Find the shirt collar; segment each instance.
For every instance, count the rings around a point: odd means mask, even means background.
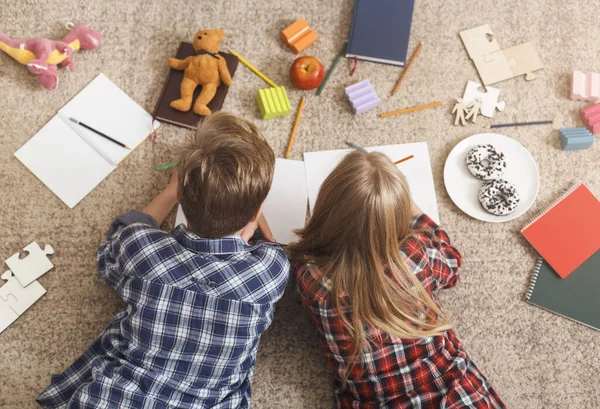
[[[201,253],[216,254],[232,254],[251,250],[255,247],[250,245],[241,237],[236,235],[226,236],[214,239],[202,238],[189,230],[187,228],[184,224],[180,224],[171,231],[171,233],[178,242],[185,247]]]

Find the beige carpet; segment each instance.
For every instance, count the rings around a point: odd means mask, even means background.
[[[452,126],[451,106],[383,120],[375,113],[461,96],[467,80],[478,76],[459,39],[458,31],[489,22],[503,48],[532,40],[546,68],[529,84],[522,77],[497,84],[508,107],[494,119],[498,122],[556,119],[555,128],[581,126],[577,112],[584,104],[568,100],[571,70],[598,71],[599,6],[596,2],[543,0],[490,2],[417,0],[413,23],[410,51],[422,40],[425,47],[395,98],[388,98],[401,69],[361,62],[353,79],[347,75],[352,64],[343,58],[322,96],[306,93],[307,101],[292,157],[300,160],[304,151],[342,148],[346,136],[363,145],[428,141],[442,222],[465,256],[462,283],[442,296],[446,307],[456,319],[456,328],[468,351],[510,408],[598,408],[600,404],[600,333],[524,303],[523,294],[537,255],[518,232],[525,222],[575,181],[583,178],[600,194],[600,142],[585,152],[561,152],[556,131],[547,126],[507,129],[504,133],[526,146],[538,162],[542,185],[538,198],[528,214],[508,224],[486,224],[467,217],[451,202],[444,188],[442,173],[445,158],[458,141],[478,132],[491,121],[485,118],[464,128]],[[60,87],[52,93],[40,87],[30,72],[5,55],[0,56],[0,258],[6,258],[33,240],[55,246],[54,270],[40,280],[48,294],[0,336],[0,408],[35,408],[34,397],[50,382],[50,375],[67,367],[103,329],[122,304],[114,293],[96,277],[95,251],[114,216],[133,208],[141,209],[165,184],[169,175],[153,172],[154,167],[170,161],[172,152],[191,131],[168,125],[161,127],[157,144],[143,143],[123,164],[73,210],[67,208],[13,157],[13,153],[98,73],[103,72],[149,112],[153,110],[165,78],[168,57],[173,56],[180,41],[189,40],[198,28],[223,28],[228,36],[222,47],[235,49],[277,82],[287,87],[294,111],[302,94],[291,86],[287,72],[295,55],[282,44],[278,34],[294,19],[303,16],[321,37],[308,51],[328,66],[348,34],[353,3],[348,0],[152,1],[0,0],[0,29],[13,37],[44,36],[57,38],[65,34],[64,22],[89,22],[103,35],[103,46],[98,51],[77,53],[75,72],[60,71]],[[334,405],[330,378],[317,346],[315,332],[289,291],[279,305],[274,322],[261,341],[253,387],[253,408],[330,408]],[[294,115],[262,122],[254,100],[256,91],[266,84],[240,64],[224,108],[257,122],[279,157],[283,156]],[[369,77],[384,100],[381,109],[354,118],[343,93],[344,86]],[[164,226],[171,228],[173,215]]]

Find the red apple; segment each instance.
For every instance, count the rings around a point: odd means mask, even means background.
[[[301,56],[294,61],[290,69],[290,77],[293,84],[298,88],[304,90],[310,90],[319,87],[325,76],[325,70],[321,62],[316,57],[310,56]]]

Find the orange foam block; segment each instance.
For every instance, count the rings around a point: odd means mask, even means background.
[[[302,18],[300,18],[291,25],[281,32],[281,39],[297,54],[301,52],[317,40],[318,36],[314,31],[309,28],[307,22]]]

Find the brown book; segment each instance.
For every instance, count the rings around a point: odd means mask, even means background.
[[[183,112],[176,110],[170,106],[171,102],[180,98],[180,85],[183,78],[184,72],[170,68],[165,85],[159,99],[154,112],[153,117],[160,121],[170,123],[175,125],[194,129],[197,125],[204,117],[193,113],[193,104],[201,91],[202,87],[198,86],[194,93],[192,108],[187,112]],[[221,110],[225,98],[228,92],[229,87],[221,83],[217,90],[216,95],[207,106],[213,112]],[[182,42],[177,51],[175,58],[183,60],[189,56],[197,55],[191,43],[186,42]],[[239,61],[236,57],[228,53],[220,52],[219,54],[225,58],[232,79],[235,72]]]

